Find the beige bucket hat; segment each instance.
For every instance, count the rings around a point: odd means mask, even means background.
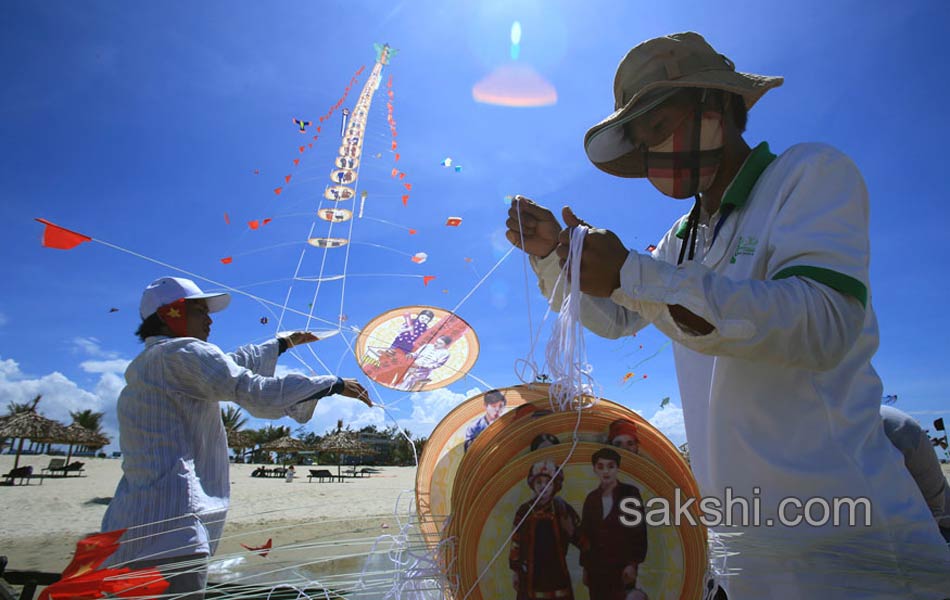
[[[765,92],[782,84],[783,78],[737,72],[731,60],[715,51],[700,34],[685,32],[652,39],[644,42],[631,49],[619,64],[614,80],[615,111],[587,132],[584,142],[588,158],[601,170],[616,176],[632,178],[646,176],[642,152],[633,152],[636,146],[624,136],[622,125],[655,107],[682,88],[706,88],[723,90],[740,94],[744,99],[747,108],[751,108]]]

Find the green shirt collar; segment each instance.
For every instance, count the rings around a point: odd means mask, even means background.
[[[765,169],[769,166],[776,157],[769,149],[767,142],[760,142],[751,152],[723,196],[720,209],[726,206],[731,206],[730,211],[744,206],[752,189]],[[680,223],[674,235],[680,239],[684,239],[687,233],[687,219],[683,218]]]

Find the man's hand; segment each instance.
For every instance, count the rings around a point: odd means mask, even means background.
[[[558,236],[561,226],[551,211],[536,204],[531,200],[519,195],[514,197],[508,213],[506,238],[515,246],[521,248],[528,254],[542,258],[547,257],[558,245]],[[524,243],[522,248],[522,238]]]
[[[580,270],[581,274],[580,288],[582,292],[599,297],[609,297],[614,290],[620,287],[620,270],[630,253],[616,235],[608,230],[593,228],[577,217],[569,207],[564,207],[562,214],[567,228],[561,231],[558,236],[557,251],[562,269],[570,251],[570,237],[573,229],[582,225],[588,227],[581,256]]]
[[[371,408],[373,404],[366,389],[355,379],[344,379],[344,389],[340,394],[346,397],[358,399]]]
[[[282,336],[287,343],[288,349],[297,346],[317,341],[319,338],[309,331],[296,331],[298,332],[293,332],[287,335]]]

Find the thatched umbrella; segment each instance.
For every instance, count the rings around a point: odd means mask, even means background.
[[[238,431],[234,430],[227,430],[227,444],[228,448],[234,449],[236,454],[244,454],[237,451],[248,448],[253,448],[256,443],[253,432],[249,430],[242,430]]]
[[[60,444],[69,444],[68,455],[67,453],[66,464],[68,465],[71,458],[74,445],[93,446],[99,445],[100,447],[109,443],[109,440],[101,434],[86,428],[75,422],[68,426],[52,428],[47,437],[34,440],[40,442]]]
[[[273,451],[287,453],[295,453],[310,448],[307,444],[302,441],[288,435],[276,439],[261,445],[259,449],[266,451]]]
[[[338,421],[338,427],[337,431],[329,434],[323,438],[317,447],[319,451],[334,452],[340,455],[338,462],[338,477],[341,477],[341,471],[342,455],[347,455],[360,457],[373,454],[373,449],[359,440],[356,433],[342,430],[342,423]]]
[[[35,441],[46,440],[55,435],[60,434],[65,430],[65,426],[58,422],[44,417],[33,411],[26,411],[10,416],[0,427],[0,438],[8,438],[19,439],[15,460],[14,469],[18,468],[20,455],[24,441],[28,439]]]

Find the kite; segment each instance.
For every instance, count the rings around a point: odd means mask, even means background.
[[[293,122],[299,126],[299,133],[305,133],[307,127],[312,125],[312,121],[305,121],[294,118]]]
[[[352,217],[352,211],[345,209],[323,209],[318,212],[318,216],[323,220],[330,222],[342,222],[350,220]]]
[[[390,310],[376,317],[363,327],[357,340],[355,352],[364,373],[376,382],[391,389],[413,392],[427,391],[444,387],[462,378],[473,367],[478,355],[479,345],[474,330],[458,316],[444,309],[428,306],[408,306]]]
[[[241,544],[242,547],[251,552],[253,552],[259,555],[263,558],[266,558],[268,554],[272,547],[272,540],[270,537],[263,545],[255,547],[246,545],[242,543]]]
[[[276,195],[280,195],[282,191],[282,187],[278,187],[273,190],[275,194]]]
[[[225,257],[219,260],[223,264],[230,264],[234,261],[232,257]]]
[[[56,225],[44,219],[36,218],[35,220],[45,225],[45,227],[42,238],[43,247],[67,250],[71,249],[85,242],[92,241],[93,238]]]
[[[424,286],[427,286],[429,282],[430,282],[436,278],[435,276],[424,276],[423,279]]]
[[[265,316],[260,318],[260,322],[262,325],[266,325],[268,322],[268,317]]]
[[[447,221],[446,222],[446,226],[456,227],[460,225],[462,221],[462,218],[458,217],[448,217]]]
[[[670,397],[665,397],[661,400],[660,409],[662,409],[667,405],[668,405],[670,401]]]
[[[651,253],[655,251],[657,247],[656,245],[652,244],[651,244],[646,247],[645,251]]]
[[[114,307],[113,307],[107,312],[112,313],[114,313],[119,311],[119,309]]]
[[[428,256],[425,252],[418,252],[410,259],[414,262],[418,264],[422,264],[427,260]]]
[[[347,245],[349,240],[346,238],[324,237],[313,237],[308,239],[309,244],[316,247],[327,248],[335,248]]]
[[[451,167],[453,162],[451,158],[447,157],[440,163],[442,167]]]

